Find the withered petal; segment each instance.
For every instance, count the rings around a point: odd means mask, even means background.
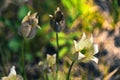
[[[21,23],[23,23],[29,20],[29,16],[28,15],[24,17]]]
[[[30,16],[32,19],[36,18],[38,13],[36,12],[34,13]]]
[[[21,31],[21,34],[24,38],[28,37],[31,31],[32,27],[32,26],[27,23],[23,23],[21,26],[20,33]]]
[[[31,39],[35,37],[37,29],[37,27],[33,27],[30,32],[28,36],[27,35],[27,39]]]

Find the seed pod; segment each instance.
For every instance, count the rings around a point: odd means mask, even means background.
[[[49,15],[50,19],[50,24],[51,28],[54,28],[52,29],[56,32],[59,32],[63,30],[65,27],[65,20],[63,14],[64,13],[60,10],[59,6],[56,11],[55,10],[54,15]]]
[[[30,39],[34,38],[36,34],[36,30],[39,28],[40,30],[40,26],[38,24],[38,17],[36,17],[37,15],[37,13],[33,13],[31,16],[29,11],[28,13],[23,19],[21,25],[22,26],[18,28],[18,34],[24,37],[25,38]]]

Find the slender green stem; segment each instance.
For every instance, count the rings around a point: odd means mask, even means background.
[[[1,61],[1,65],[3,69],[4,74],[6,75],[7,73],[5,67],[5,62],[6,64],[5,60],[4,62],[5,56],[2,54],[5,53],[3,48],[2,47],[1,45],[0,47],[0,51]]]
[[[22,71],[24,79],[25,80],[26,80],[25,67],[25,59],[24,50],[24,46],[25,40],[23,40],[22,45]]]
[[[68,73],[67,79],[65,80],[69,80],[70,78],[70,74],[73,66],[75,62],[75,60],[73,60],[70,66]]]
[[[48,74],[46,73],[45,72],[44,79],[46,80],[50,80],[48,78]]]
[[[57,47],[56,60],[56,79],[57,77],[59,66],[59,39],[57,31],[56,33],[56,39]]]

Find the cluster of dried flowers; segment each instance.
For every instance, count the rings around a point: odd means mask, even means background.
[[[93,39],[92,35],[91,38],[87,38],[85,33],[84,32],[81,38],[78,42],[74,40],[74,45],[75,51],[74,49],[74,54],[73,54],[75,58],[73,59],[78,60],[82,62],[87,62],[91,60],[97,63],[98,63],[98,59],[94,56],[97,52],[98,54],[98,45],[97,45],[93,43]],[[38,22],[37,12],[32,14],[31,16],[29,11],[28,14],[23,18],[21,26],[18,30],[19,35],[23,36],[24,38],[31,39],[35,37],[36,31],[38,29],[40,29],[40,25],[39,27]],[[54,15],[49,15],[50,19],[50,25],[53,30],[57,33],[61,31],[65,28],[65,20],[63,14],[63,12],[59,9],[61,8],[57,8],[57,9],[54,13]],[[52,66],[53,68],[56,63],[56,55],[47,55],[47,60],[39,63],[40,64],[38,65],[43,67],[43,70],[50,69]],[[15,66],[13,66],[10,71],[10,74],[8,76],[4,77],[2,77],[2,80],[23,80],[23,78],[19,75],[17,75],[15,70]]]

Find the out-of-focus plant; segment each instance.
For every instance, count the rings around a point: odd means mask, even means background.
[[[115,69],[111,72],[106,75],[103,80],[110,80],[110,79],[118,70],[118,68]]]
[[[2,80],[23,80],[22,76],[18,75],[17,74],[15,68],[15,66],[11,66],[13,67],[10,69],[10,72],[8,76],[4,77],[2,77]]]
[[[120,12],[120,6],[117,0],[113,1],[111,1],[112,11],[112,15],[114,22],[115,23],[119,22],[120,18],[120,14],[119,16]]]
[[[80,30],[82,26],[82,30],[87,31],[92,31],[96,28],[101,28],[103,24],[104,20],[105,22],[106,20],[103,15],[99,10],[99,7],[95,5],[94,0],[63,0],[61,1],[64,7],[66,8],[64,9],[68,11],[66,12],[68,16],[68,24],[73,25],[70,27],[74,28],[72,27],[80,27]]]
[[[41,72],[43,74],[43,76],[46,76],[44,77],[46,79],[47,78],[50,79],[51,76],[52,76],[53,79],[55,79],[56,78],[56,75],[55,75],[56,74],[56,54],[52,55],[47,54],[47,57],[46,60],[43,61],[41,61],[38,64],[40,66]],[[50,75],[52,75],[50,76]]]
[[[85,16],[83,15],[87,15],[90,11],[91,13],[91,4],[87,5],[89,4],[85,4],[85,3],[90,3],[93,1],[89,1],[87,2],[87,0],[83,0],[81,1],[77,0],[71,1],[73,0],[62,0],[62,2],[65,8],[66,7],[68,10],[68,12],[72,19],[73,20],[79,16],[80,15]]]
[[[43,70],[47,68],[45,67],[48,67],[49,68],[53,67],[56,63],[56,54],[52,55],[47,54],[47,59],[44,61],[39,62],[38,66],[39,65],[40,66],[44,65],[45,66]]]

